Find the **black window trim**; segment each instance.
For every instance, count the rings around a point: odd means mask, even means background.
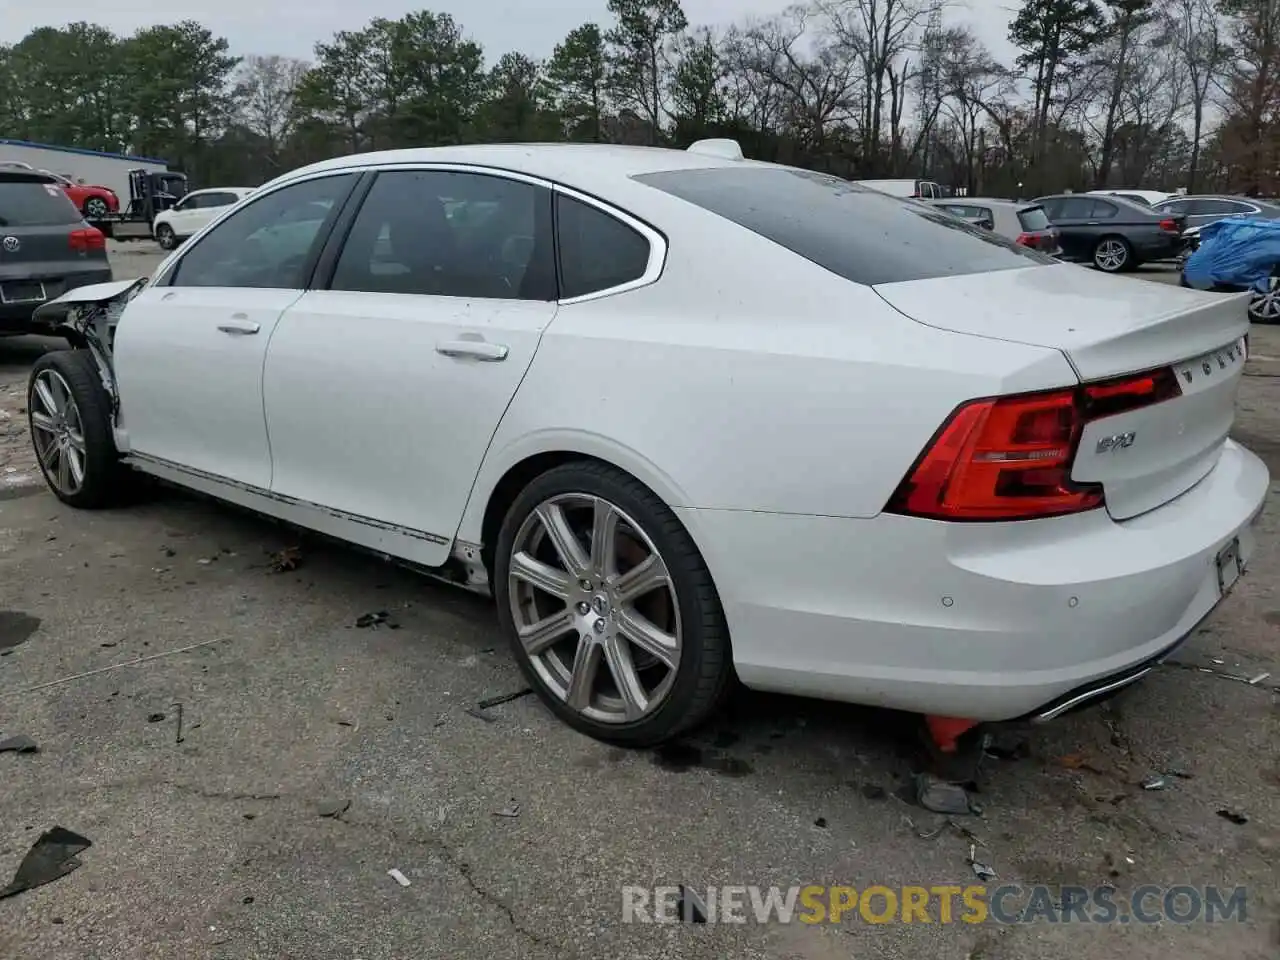
[[[198,235],[185,243],[158,267],[149,287],[173,287],[173,281],[179,270],[182,260],[231,215],[232,211],[238,212],[289,187],[310,181],[341,176],[351,177],[351,184],[346,193],[339,198],[330,212],[326,222],[321,225],[319,235],[325,239],[303,269],[304,280],[300,288],[305,291],[313,288],[316,266],[326,248],[335,224],[350,205],[351,198],[361,184],[363,168],[335,168],[315,172],[304,176],[293,177],[272,186],[270,190],[263,187],[232,204],[222,208],[223,213],[203,228]]]

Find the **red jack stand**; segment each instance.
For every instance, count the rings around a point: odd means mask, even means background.
[[[980,722],[975,720],[931,715],[924,715],[923,733],[932,773],[942,779],[954,783],[964,783],[975,779],[983,757],[987,738]]]

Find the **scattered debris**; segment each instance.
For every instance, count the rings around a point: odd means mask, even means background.
[[[218,559],[216,555],[212,557],[204,558],[199,558],[196,562],[200,565],[210,565]]]
[[[1217,810],[1217,815],[1236,825],[1243,825],[1249,822],[1249,818],[1244,814],[1225,808]]]
[[[31,737],[24,735],[16,735],[0,741],[0,752],[13,752],[23,754],[39,752],[38,744]]]
[[[317,815],[323,818],[337,818],[351,806],[351,800],[347,798],[332,798],[323,800],[317,804]]]
[[[1141,786],[1143,790],[1152,791],[1157,791],[1166,789],[1168,785],[1168,779],[1165,775],[1157,774],[1152,774],[1141,781]]]
[[[470,716],[491,724],[496,722],[495,718],[485,713],[481,710],[475,707],[469,707],[464,711]]]
[[[975,859],[976,851],[976,844],[971,843],[967,862],[975,875],[984,882],[990,882],[997,879],[997,874],[990,866]]]
[[[1066,769],[1079,770],[1101,775],[1106,775],[1106,771],[1090,762],[1080,754],[1064,755],[1056,760],[1057,764]],[[1113,744],[1119,746],[1123,745],[1115,742],[1115,736],[1113,736]]]
[[[392,868],[386,872],[401,886],[406,887],[410,886],[410,880],[397,868]]]
[[[818,828],[822,829],[826,829],[828,826],[828,822],[825,817],[819,817],[814,820],[813,825]]]
[[[476,705],[477,709],[484,710],[519,699],[534,693],[533,689],[527,687],[515,692],[496,696],[480,700]]]
[[[970,800],[967,792],[963,786],[947,782],[927,773],[916,774],[914,782],[916,802],[922,807],[932,812],[944,814],[967,814],[971,812]]]
[[[60,879],[82,865],[76,856],[93,845],[89,839],[59,826],[55,826],[41,835],[32,846],[20,864],[11,883],[0,891],[0,900]]]
[[[376,629],[379,625],[386,624],[389,618],[389,613],[385,610],[376,612],[363,614],[356,619],[354,626],[361,629],[372,628]]]
[[[515,819],[520,815],[520,805],[513,797],[507,806],[497,811],[494,811],[494,815],[498,817]]]
[[[176,709],[177,718],[175,740],[175,744],[180,744],[184,741],[183,732],[183,705],[180,703],[175,703],[171,706]]]
[[[272,554],[270,564],[272,570],[277,573],[291,572],[299,568],[302,564],[303,558],[301,548],[297,546],[290,546]]]
[[[113,648],[118,646],[118,641],[105,641],[100,643],[100,647],[105,648]]]
[[[155,712],[148,715],[147,720],[150,723],[163,722],[166,718],[166,714],[162,712]]]
[[[1246,681],[1250,685],[1256,685],[1267,679],[1271,676],[1271,672],[1263,672]]]
[[[242,899],[242,903],[246,905],[255,903],[255,898],[252,896],[247,896]]]
[[[33,693],[56,686],[126,667],[139,665],[146,662],[187,652],[216,643],[223,642],[231,638],[219,637],[159,653],[138,657],[133,660],[115,664],[89,671],[60,678],[4,694],[5,697]],[[143,641],[143,645],[147,646],[147,641]]]
[[[177,556],[176,551],[172,548],[167,546],[161,549],[166,558],[171,558]]]
[[[866,799],[875,801],[884,800],[888,795],[887,791],[884,787],[877,784],[863,784],[861,788],[861,795]]]

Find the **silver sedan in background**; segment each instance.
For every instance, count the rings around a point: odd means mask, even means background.
[[[1043,208],[1035,202],[966,197],[927,200],[926,202],[968,222],[992,231],[1016,243],[1055,257],[1061,254],[1058,230],[1051,225]]]

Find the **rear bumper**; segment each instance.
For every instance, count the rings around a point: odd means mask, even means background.
[[[677,510],[707,558],[724,602],[739,676],[747,687],[988,721],[1006,720],[1044,713],[1063,699],[1129,678],[1187,636],[1221,601],[1215,558],[1236,536],[1245,563],[1254,554],[1254,522],[1264,503],[1270,480],[1265,464],[1244,448],[1228,441],[1215,468],[1192,489],[1154,511],[1118,524],[1101,509],[1077,516],[1021,523],[951,524],[887,515],[865,520],[689,509]]]
[[[112,272],[109,266],[105,266],[100,269],[59,276],[34,278],[45,285],[46,301],[54,299],[72,289],[92,284],[108,282],[112,281]],[[32,315],[39,303],[11,304],[0,303],[0,332],[9,333],[25,333],[33,330]]]

